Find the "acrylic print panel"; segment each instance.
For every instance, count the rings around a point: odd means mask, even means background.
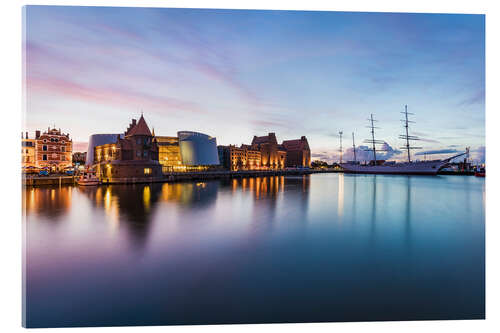
[[[485,188],[484,141],[484,15],[130,8],[27,6],[24,10],[26,124],[22,134],[25,267],[24,320],[25,327],[216,324],[451,319],[483,319],[485,314],[484,213]]]

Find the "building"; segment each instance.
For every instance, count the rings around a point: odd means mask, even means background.
[[[86,162],[87,152],[74,152],[72,156],[72,162],[73,164],[84,165]]]
[[[33,137],[31,140],[28,136],[28,132],[25,132],[25,135],[21,134],[22,140],[22,144],[21,142],[22,150],[22,167],[23,169],[30,168],[34,168],[36,167],[35,152],[35,145],[36,141]]]
[[[133,119],[123,136],[117,135],[114,142],[95,146],[93,163],[97,174],[103,180],[112,180],[118,178],[129,178],[160,177],[163,173],[159,162],[158,145],[156,140],[152,134],[142,114],[139,120]]]
[[[39,130],[36,131],[35,138],[35,166],[38,168],[48,168],[53,172],[63,171],[64,169],[72,166],[72,141],[69,137],[69,134],[62,133],[60,129],[51,128],[49,127],[47,131],[41,134]]]
[[[241,147],[237,147],[233,145],[227,146],[218,146],[219,156],[220,161],[224,168],[232,171],[245,170],[257,170],[261,168],[261,155],[260,151],[252,149],[251,145],[242,145]]]
[[[187,131],[181,131],[176,134],[178,134],[179,146],[181,157],[182,165],[189,166],[212,166],[219,165],[219,161],[217,147],[216,138],[202,133]]]
[[[85,164],[86,166],[90,166],[94,165],[94,151],[96,146],[112,143],[116,142],[117,136],[119,136],[123,139],[123,134],[94,134],[89,137],[87,150],[87,154]]]
[[[182,163],[182,161],[178,137],[170,136],[155,136],[158,145],[159,151],[159,161],[162,166],[164,172],[179,172],[186,171],[186,167]]]
[[[303,136],[299,139],[293,140],[287,140],[283,141],[282,145],[286,152],[286,167],[311,167],[311,154],[308,142],[305,136]]]
[[[285,166],[287,153],[283,147],[284,146],[278,145],[275,133],[270,133],[266,136],[259,136],[261,137],[254,136],[251,146],[253,150],[258,150],[261,154],[261,166],[266,169],[283,169]]]

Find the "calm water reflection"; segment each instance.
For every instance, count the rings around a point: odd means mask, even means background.
[[[27,325],[31,327],[61,326],[134,325],[379,320],[484,318],[484,180],[473,177],[442,176],[436,177],[413,177],[329,174],[301,177],[274,177],[192,183],[104,186],[93,188],[72,187],[27,189],[24,193],[27,239],[27,290],[26,305]]]

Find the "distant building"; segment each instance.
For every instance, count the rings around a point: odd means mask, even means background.
[[[25,135],[21,134],[22,140],[22,144],[21,142],[22,150],[22,167],[25,168],[32,168],[36,167],[36,163],[35,156],[36,158],[35,149],[35,145],[36,141],[33,137],[31,140],[28,136],[28,132],[25,132]]]
[[[72,160],[73,164],[83,165],[87,162],[86,161],[87,152],[74,152],[72,156]]]
[[[263,168],[270,169],[283,169],[285,166],[287,153],[283,146],[278,145],[275,133],[270,133],[266,136],[254,137],[251,145],[253,150],[258,150],[261,154],[261,164]]]
[[[36,131],[35,140],[35,166],[38,168],[48,168],[54,172],[59,171],[72,166],[72,141],[69,137],[69,134],[62,133],[60,129],[51,128],[49,127],[47,131],[41,134],[39,130]]]
[[[233,145],[227,146],[218,146],[219,156],[220,161],[224,168],[232,171],[245,170],[256,170],[261,168],[261,155],[260,151],[252,149],[252,147],[248,145],[242,145],[241,147],[237,147]]]
[[[158,177],[162,175],[161,166],[159,162],[158,147],[157,141],[152,134],[142,115],[137,122],[134,118],[123,136],[117,135],[114,142],[96,146],[94,149],[94,164],[97,174],[101,179],[128,178]]]
[[[299,139],[293,140],[287,140],[283,141],[282,145],[287,152],[285,165],[288,167],[311,167],[311,154],[308,142],[305,136],[303,136]]]

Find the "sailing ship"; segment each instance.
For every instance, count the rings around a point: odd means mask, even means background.
[[[373,125],[376,121],[371,113],[369,120],[370,124],[369,126],[371,135],[371,139],[365,140],[365,143],[369,143],[372,147],[366,150],[373,152],[373,159],[368,163],[362,164],[356,161],[356,148],[354,142],[354,132],[353,135],[354,161],[340,164],[345,173],[374,174],[393,174],[416,175],[436,175],[438,171],[447,166],[451,160],[466,154],[466,152],[455,155],[445,159],[417,161],[411,161],[411,149],[421,149],[421,147],[415,147],[410,145],[410,141],[419,140],[418,136],[409,135],[409,123],[414,123],[408,119],[408,115],[413,115],[407,111],[409,110],[405,104],[405,112],[400,112],[405,115],[404,123],[405,133],[399,136],[400,139],[404,139],[406,143],[401,149],[406,149],[408,161],[402,162],[378,160],[376,155],[377,151],[387,151],[384,149],[377,149],[377,144],[383,144],[384,141],[375,139],[375,129],[378,128]]]

